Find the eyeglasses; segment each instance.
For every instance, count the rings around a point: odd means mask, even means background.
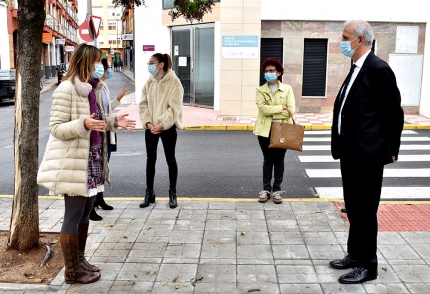
[[[264,73],[276,73],[277,72],[276,69],[268,69],[270,70],[265,70]]]

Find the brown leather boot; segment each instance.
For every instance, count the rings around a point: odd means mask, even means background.
[[[78,229],[79,238],[78,243],[78,254],[80,263],[83,270],[91,272],[99,272],[100,270],[97,266],[93,265],[92,265],[86,260],[85,256],[85,252],[86,242],[88,235],[88,231],[89,223],[85,223],[87,224],[79,224]]]
[[[65,272],[64,276],[66,284],[80,283],[84,284],[91,283],[96,281],[101,277],[100,273],[96,272],[89,272],[82,269],[79,261],[78,252],[78,232],[77,234],[69,235],[60,234],[60,242],[63,254],[65,267]]]

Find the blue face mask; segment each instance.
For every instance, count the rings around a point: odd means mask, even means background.
[[[274,82],[277,78],[277,77],[276,73],[265,73],[265,76],[264,76],[267,81],[270,82]]]
[[[156,67],[156,64],[152,64],[148,65],[148,72],[152,75],[156,75],[158,71]]]
[[[95,79],[99,79],[103,76],[105,71],[103,65],[101,64],[95,64],[95,70],[92,74],[91,72],[91,77]]]
[[[113,74],[113,70],[110,68],[109,67],[108,72],[106,76],[106,79],[110,79],[111,78]]]
[[[340,44],[340,50],[342,54],[346,56],[351,58],[354,54],[355,53],[355,49],[351,49],[351,44],[357,37],[350,41],[341,41]]]

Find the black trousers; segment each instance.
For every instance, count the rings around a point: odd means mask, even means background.
[[[376,251],[377,253],[377,238],[378,228],[377,215],[380,199],[382,186],[384,165],[383,164],[368,162],[352,162],[341,158],[340,162],[342,178],[345,206],[350,225],[347,247],[348,254],[360,263],[362,267],[371,270],[376,270],[378,265]]]
[[[260,136],[257,136],[261,150],[262,150],[264,160],[263,163],[263,189],[270,192],[281,191],[281,185],[283,180],[284,170],[284,160],[286,152],[286,149],[269,148],[270,142],[270,133],[268,138]],[[272,185],[272,173],[274,176],[273,188]]]
[[[169,189],[176,190],[177,179],[178,173],[178,168],[175,155],[175,151],[177,139],[177,133],[176,128],[174,125],[173,127],[160,133],[160,134],[153,135],[148,128],[145,132],[145,139],[147,156],[146,175],[146,182],[148,190],[154,190],[155,167],[157,159],[157,150],[159,139],[161,138],[164,150],[166,161],[168,165],[169,175],[170,184]]]

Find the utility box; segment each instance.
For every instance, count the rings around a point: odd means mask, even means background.
[[[3,69],[5,70],[0,70],[0,102],[6,99],[10,99],[15,97],[15,90],[16,70],[14,69]]]

